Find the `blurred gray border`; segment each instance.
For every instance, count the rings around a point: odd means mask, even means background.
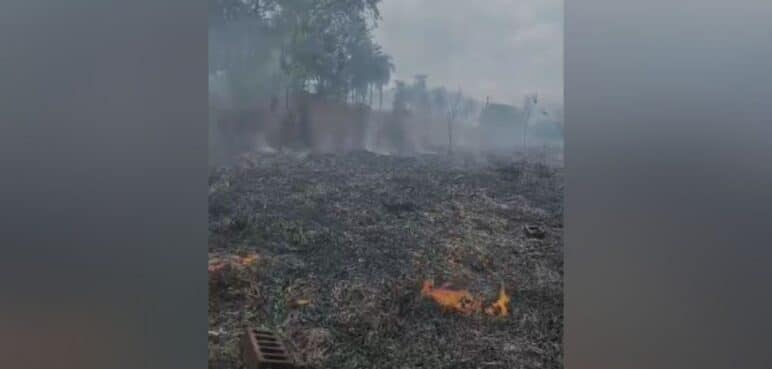
[[[664,0],[567,0],[565,45],[566,137],[566,284],[565,367],[569,369],[680,368],[772,368],[772,163],[772,22],[772,1]]]
[[[207,1],[47,1],[5,0],[0,5],[0,203],[0,244],[3,248],[0,269],[0,325],[0,344],[11,356],[0,355],[0,367],[145,368],[207,368],[207,360],[207,94]]]
[[[772,308],[770,222],[772,218],[772,127],[772,48],[768,47],[772,4],[767,1],[668,1],[566,0],[567,191],[566,196],[566,368],[771,368]],[[3,168],[0,189],[2,332],[3,351],[21,356],[2,361],[9,368],[56,358],[59,367],[171,367],[204,368],[206,364],[206,118],[206,2],[200,1],[66,2],[3,1],[0,19],[0,159]],[[48,357],[22,348],[48,340],[67,343],[67,356]]]

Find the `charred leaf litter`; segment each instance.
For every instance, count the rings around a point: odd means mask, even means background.
[[[300,367],[340,369],[369,368],[562,368],[563,302],[562,175],[560,170],[541,164],[490,158],[484,161],[458,155],[389,156],[360,151],[343,154],[297,155],[285,153],[249,155],[233,167],[214,170],[209,178],[210,284],[209,319],[209,368],[243,368],[239,350],[239,336],[245,324],[270,329],[285,339]],[[421,284],[428,279],[464,287],[490,301],[503,284],[511,296],[511,315],[502,318],[483,315],[464,316],[446,312],[420,295]],[[543,239],[529,239],[522,230],[526,224],[537,224],[547,232]],[[211,262],[236,257],[249,262],[213,271]]]

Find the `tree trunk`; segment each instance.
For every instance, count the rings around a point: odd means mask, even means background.
[[[448,121],[448,154],[451,155],[452,153],[452,119],[451,117]]]
[[[379,84],[379,110],[382,110],[383,98],[383,85],[381,84]]]
[[[451,155],[452,153],[452,126],[455,119],[457,115],[462,95],[460,87],[457,93],[456,98],[450,110],[448,122],[448,137],[449,141],[448,148],[448,154]]]

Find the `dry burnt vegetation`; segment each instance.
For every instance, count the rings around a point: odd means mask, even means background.
[[[362,151],[344,154],[300,156],[287,154],[256,154],[233,168],[215,170],[210,177],[209,209],[210,247],[209,368],[241,368],[238,341],[244,325],[271,328],[284,338],[303,367],[344,369],[365,368],[562,368],[563,299],[562,176],[560,170],[538,164],[491,159],[483,162],[439,155],[408,157],[385,156]],[[463,315],[441,310],[434,302],[421,296],[423,281],[451,282],[488,302],[496,299],[502,284],[512,298],[508,317],[494,317],[484,314]],[[547,231],[544,239],[527,239],[522,230],[526,223],[540,224]]]

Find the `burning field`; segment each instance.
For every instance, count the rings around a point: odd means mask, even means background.
[[[563,297],[562,172],[540,164],[499,160],[467,160],[456,153],[453,160],[439,154],[410,157],[382,156],[365,151],[345,154],[310,156],[267,154],[250,156],[233,168],[216,170],[210,177],[209,210],[210,242],[209,368],[221,369],[242,368],[239,343],[245,325],[273,330],[284,341],[300,367],[338,369],[389,368],[562,368]],[[534,224],[545,231],[536,238],[523,228]]]

